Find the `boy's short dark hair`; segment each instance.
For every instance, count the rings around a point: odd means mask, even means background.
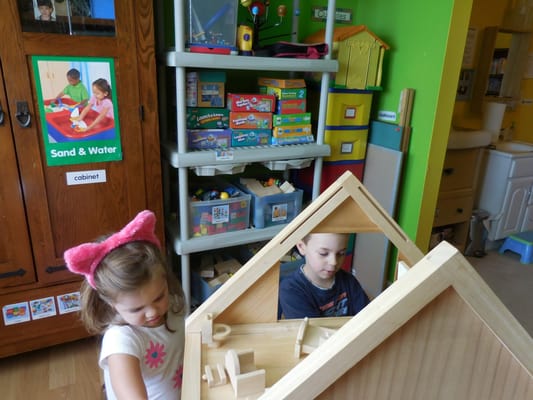
[[[80,73],[78,69],[74,68],[72,68],[67,72],[67,76],[73,79],[79,80],[80,78]]]
[[[49,8],[53,8],[53,5],[51,0],[37,0],[37,5],[38,7],[43,6],[48,6]]]

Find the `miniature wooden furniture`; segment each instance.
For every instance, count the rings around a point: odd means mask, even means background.
[[[305,317],[300,325],[296,339],[294,355],[297,359],[303,354],[309,354],[317,348],[333,335],[337,331],[334,329],[318,326],[309,325],[309,318]]]
[[[245,350],[253,349],[256,369],[265,369],[265,392],[258,399],[358,399],[377,398],[440,399],[527,399],[533,392],[533,340],[461,254],[447,242],[443,242],[425,256],[421,253],[353,175],[347,173],[342,176],[275,237],[186,320],[185,349],[182,397],[188,399],[221,399],[236,396],[228,385],[210,388],[200,379],[203,366],[223,361],[225,349]],[[279,273],[279,258],[294,246],[296,242],[310,232],[383,232],[397,248],[408,270],[357,315],[343,320],[321,318],[319,325],[338,330],[316,350],[299,360],[292,356],[302,320],[277,320]],[[210,348],[201,341],[201,329],[207,314],[211,314],[215,322],[231,325],[231,333],[220,348]],[[309,324],[317,324],[316,320],[309,320]]]
[[[201,376],[203,380],[207,381],[208,387],[213,387],[221,385],[225,385],[227,383],[227,379],[224,367],[222,364],[218,363],[217,362],[216,367],[217,376],[214,375],[213,368],[209,365],[204,366],[204,375]]]
[[[236,398],[240,397],[261,394],[265,388],[265,369],[257,370],[254,362],[254,352],[252,349],[242,350],[237,350],[231,349],[227,351],[225,358],[225,366],[229,376]]]

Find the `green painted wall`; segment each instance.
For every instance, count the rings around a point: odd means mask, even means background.
[[[339,0],[336,7],[354,7],[354,24],[364,24],[392,47],[385,55],[382,86],[384,90],[377,94],[372,114],[375,119],[379,110],[398,112],[401,89],[408,88],[416,89],[411,123],[412,129],[409,151],[406,156],[404,174],[399,198],[398,221],[404,230],[423,251],[427,249],[433,218],[455,98],[456,89],[472,4],[472,0],[401,0],[345,1]],[[316,24],[310,23],[306,26],[301,25],[301,32],[318,29]],[[309,7],[327,2],[309,1]],[[302,14],[309,11],[302,10]]]

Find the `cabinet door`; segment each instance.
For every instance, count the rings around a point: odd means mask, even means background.
[[[529,189],[529,198],[525,212],[521,229],[522,232],[532,231],[533,229],[533,187],[532,185]]]
[[[494,232],[493,231],[494,236],[489,235],[490,240],[495,240],[504,238],[512,234],[520,231],[523,223],[524,216],[530,195],[530,189],[533,182],[533,178],[518,178],[509,180],[506,190],[505,196],[502,208],[502,216],[498,223]]]
[[[0,63],[0,163],[1,167],[0,190],[0,213],[2,228],[2,233],[0,237],[0,287],[14,286],[19,284],[34,283],[35,275],[24,207],[15,151],[13,142],[10,115],[7,105],[5,93],[2,69]]]
[[[9,0],[0,14],[0,37],[10,39],[0,41],[0,57],[3,63],[7,99],[11,116],[14,121],[18,105],[25,101],[31,120],[29,125],[13,123],[13,134],[24,203],[29,229],[34,260],[39,283],[47,283],[73,279],[73,275],[66,270],[62,256],[65,249],[81,242],[94,239],[123,225],[140,210],[150,207],[158,217],[159,236],[162,237],[162,210],[157,111],[152,2],[147,0],[132,2],[116,2],[114,12],[116,23],[112,20],[113,29],[106,31],[105,24],[92,26],[92,35],[71,33],[77,21],[96,20],[89,18],[58,20],[50,25],[25,24],[23,2]],[[46,139],[40,121],[36,74],[31,61],[33,55],[110,59],[114,61],[115,80],[112,89],[116,94],[122,157],[118,161],[95,162],[73,165],[50,166],[45,153]],[[67,172],[81,173],[95,170],[105,172],[105,178],[99,183],[77,185],[67,184]],[[52,27],[48,32],[31,30],[35,27]],[[20,204],[22,199],[13,197],[9,202]]]

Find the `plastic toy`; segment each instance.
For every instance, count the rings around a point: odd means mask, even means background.
[[[251,17],[250,21],[253,27],[252,36],[252,48],[254,52],[260,49],[260,32],[264,32],[264,31],[279,27],[282,23],[287,13],[287,9],[286,5],[278,5],[276,14],[278,18],[278,21],[268,26],[269,20],[270,0],[266,0],[259,1],[243,0],[239,1],[243,7],[247,8]],[[261,37],[261,40],[266,40],[289,35],[292,33],[287,33],[283,34],[280,34],[268,37]]]

